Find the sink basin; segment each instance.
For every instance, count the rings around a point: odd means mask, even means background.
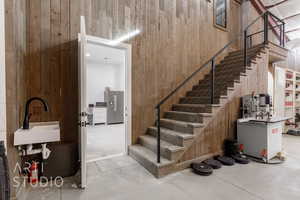
[[[19,129],[14,133],[14,146],[33,144],[56,142],[60,141],[60,129],[59,122],[55,121],[53,122],[46,122],[30,123],[29,126],[29,130]]]

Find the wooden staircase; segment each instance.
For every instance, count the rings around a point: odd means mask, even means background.
[[[157,164],[157,127],[149,127],[146,134],[139,137],[138,143],[129,147],[129,154],[154,175],[160,177],[179,170],[183,167],[179,167],[182,161],[181,158],[190,147],[195,140],[204,130],[208,126],[209,122],[215,119],[218,115],[222,114],[222,108],[230,101],[229,96],[235,92],[243,77],[247,77],[261,57],[261,54],[266,54],[266,48],[263,44],[250,48],[248,52],[249,62],[248,67],[244,68],[243,51],[235,51],[230,53],[216,66],[215,75],[215,79],[214,104],[211,104],[210,93],[210,72],[197,84],[193,86],[192,90],[188,91],[185,96],[179,99],[179,103],[173,105],[170,111],[165,112],[163,117],[160,122],[161,126],[160,132],[161,136],[161,163]]]

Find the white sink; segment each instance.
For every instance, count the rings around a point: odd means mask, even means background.
[[[56,142],[60,141],[60,129],[59,122],[55,121],[53,122],[46,122],[30,123],[29,126],[30,128],[27,130],[22,129],[18,129],[14,134],[14,146],[33,144],[47,143],[52,142]]]

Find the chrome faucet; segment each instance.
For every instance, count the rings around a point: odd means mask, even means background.
[[[32,114],[29,114],[29,107],[32,101],[37,100],[43,103],[44,107],[44,109],[47,113],[48,109],[48,106],[46,102],[41,98],[37,97],[32,97],[34,98],[29,98],[31,99],[27,100],[26,104],[25,113],[23,124],[23,129],[29,129],[29,121]]]

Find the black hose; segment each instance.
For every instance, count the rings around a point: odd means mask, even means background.
[[[8,166],[8,162],[7,157],[5,153],[6,152],[5,149],[4,142],[2,141],[0,141],[0,194],[1,200],[9,200],[10,198],[10,183]]]

